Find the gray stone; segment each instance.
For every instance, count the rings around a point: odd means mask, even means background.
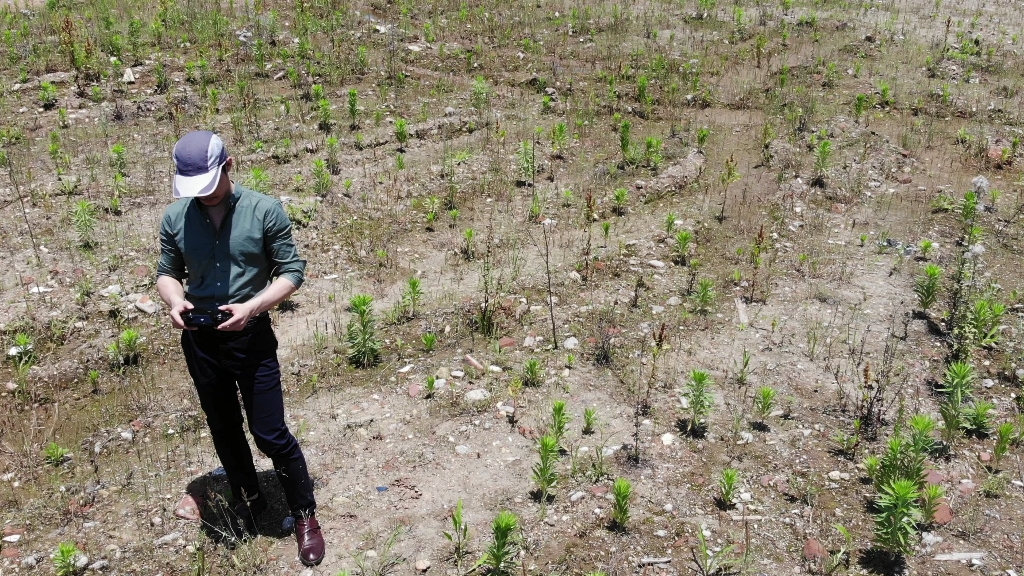
[[[459,445],[455,447],[455,451],[460,455],[464,455],[468,454],[471,450],[469,446],[463,445]]]
[[[500,366],[494,365],[490,365],[488,369],[490,372],[495,373],[500,373],[502,372],[502,368]]]
[[[135,84],[136,78],[131,68],[130,67],[125,69],[125,71],[122,77],[122,82],[126,84]]]
[[[22,569],[31,569],[36,567],[39,561],[38,557],[34,555],[30,555],[24,558],[23,558],[20,565]]]
[[[477,402],[486,400],[490,398],[491,394],[488,390],[484,389],[475,389],[467,392],[464,397],[467,402]]]
[[[167,546],[165,545],[171,544],[182,538],[182,532],[173,532],[168,534],[153,541],[153,546],[158,547]]]
[[[449,106],[445,108],[444,112],[445,116],[451,117],[455,115],[456,111],[454,107]]]
[[[120,295],[122,291],[120,284],[115,284],[103,289],[99,292],[101,296],[108,297],[112,295]]]
[[[828,478],[833,481],[838,481],[841,477],[841,473],[838,471],[832,471],[828,473]]]
[[[663,261],[657,260],[651,260],[647,262],[651,266],[655,268],[663,268],[665,267],[665,263]]]
[[[579,345],[579,340],[574,337],[568,337],[563,343],[563,348],[567,350],[571,350],[576,349]]]
[[[984,195],[988,193],[990,188],[990,183],[988,179],[981,175],[979,175],[972,179],[971,183],[974,189],[974,191],[979,197]]]
[[[78,570],[82,570],[86,568],[89,564],[89,557],[85,554],[80,552],[74,558],[75,562],[75,566]]]
[[[585,493],[582,491],[576,491],[570,495],[570,501],[574,503],[579,501],[583,499],[585,497]]]
[[[135,307],[148,314],[157,314],[160,310],[160,305],[147,296],[144,295],[135,302]]]
[[[88,566],[88,569],[92,571],[103,571],[109,568],[109,562],[106,560],[100,560]]]
[[[429,570],[431,566],[431,562],[427,559],[420,559],[415,562],[415,569],[419,572],[425,572]]]
[[[667,302],[667,305],[672,306],[678,306],[682,304],[682,299],[676,296],[672,296],[674,297],[669,298]]]

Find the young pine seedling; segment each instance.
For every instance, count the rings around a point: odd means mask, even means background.
[[[739,479],[739,473],[736,469],[728,468],[723,470],[719,479],[719,491],[720,505],[727,508],[732,506],[737,494],[737,486]]]
[[[597,413],[596,408],[590,407],[584,410],[584,424],[582,432],[585,435],[592,435],[596,430],[596,425]]]
[[[923,521],[927,524],[934,522],[935,515],[941,500],[945,495],[945,487],[935,484],[926,484],[920,493],[921,508]]]
[[[76,574],[80,571],[77,566],[78,560],[81,554],[76,544],[72,542],[63,542],[59,544],[53,556],[54,569],[57,576],[72,576]]]
[[[427,377],[424,392],[425,390],[425,398],[429,399],[433,397],[437,391],[437,387],[436,383],[437,379],[435,375],[431,375]]]
[[[493,541],[475,567],[478,568],[482,566],[487,568],[487,573],[491,576],[514,576],[517,569],[516,557],[519,550],[519,544],[517,533],[519,528],[518,516],[506,510],[498,514],[492,524]]]
[[[921,454],[931,454],[935,448],[935,439],[931,436],[937,427],[937,423],[930,415],[924,414],[916,414],[909,420],[911,449],[915,452]]]
[[[918,299],[918,304],[922,313],[926,313],[931,306],[936,302],[939,294],[939,284],[941,275],[943,271],[942,268],[934,264],[929,264],[925,266],[922,274],[915,280],[913,290]]]
[[[630,503],[632,495],[632,486],[628,479],[622,478],[618,478],[614,483],[612,489],[613,496],[612,517],[612,522],[614,527],[619,530],[625,530],[627,524],[630,518]]]
[[[543,366],[539,360],[531,358],[524,362],[521,378],[522,384],[525,386],[540,386],[543,380],[544,374]]]
[[[706,371],[698,370],[693,370],[689,375],[684,395],[690,417],[687,428],[688,434],[696,434],[711,411],[713,399],[710,389],[713,382],[710,376]]]
[[[555,468],[559,453],[559,441],[553,434],[548,434],[538,439],[537,447],[539,460],[533,469],[533,479],[537,487],[536,494],[542,504],[546,504],[549,498],[550,490],[558,483],[558,474]]]
[[[681,230],[675,234],[676,243],[673,249],[673,256],[677,264],[683,266],[687,266],[690,257],[691,247],[694,237],[693,233],[688,230]]]
[[[915,481],[907,479],[896,479],[881,486],[881,492],[876,502],[876,508],[880,511],[875,516],[875,542],[881,548],[898,557],[912,552],[916,543],[917,524],[922,518],[922,512],[917,503],[920,495]]]
[[[421,280],[417,277],[413,276],[408,279],[407,285],[402,294],[402,304],[409,318],[413,318],[416,316],[424,295],[421,285]]]
[[[997,468],[1004,457],[1008,454],[1009,448],[1017,435],[1016,429],[1013,423],[1006,422],[997,427],[996,432],[995,444],[993,451],[993,467]]]
[[[422,342],[424,346],[425,352],[431,352],[435,349],[437,341],[437,337],[435,333],[431,332],[425,332],[421,337]]]
[[[768,386],[761,386],[758,390],[753,399],[753,407],[759,419],[759,422],[764,423],[773,410],[777,393],[774,389]]]
[[[549,428],[549,433],[554,437],[560,450],[561,443],[568,425],[571,420],[571,416],[566,412],[566,402],[561,400],[557,400],[553,403]]]

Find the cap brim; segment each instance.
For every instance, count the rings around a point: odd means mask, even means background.
[[[184,176],[177,173],[174,178],[173,193],[175,198],[189,198],[206,196],[212,193],[217,187],[222,169],[219,167],[206,173],[194,176]]]

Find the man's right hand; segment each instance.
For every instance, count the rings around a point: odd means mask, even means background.
[[[182,300],[182,301],[170,308],[170,315],[173,326],[178,329],[187,330],[194,330],[197,328],[186,325],[180,315],[185,311],[195,308],[192,304],[186,300]]]

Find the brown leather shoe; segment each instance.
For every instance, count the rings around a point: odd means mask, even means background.
[[[325,544],[318,521],[314,516],[299,515],[296,519],[294,528],[298,544],[299,559],[304,565],[309,567],[319,565],[325,556]]]

